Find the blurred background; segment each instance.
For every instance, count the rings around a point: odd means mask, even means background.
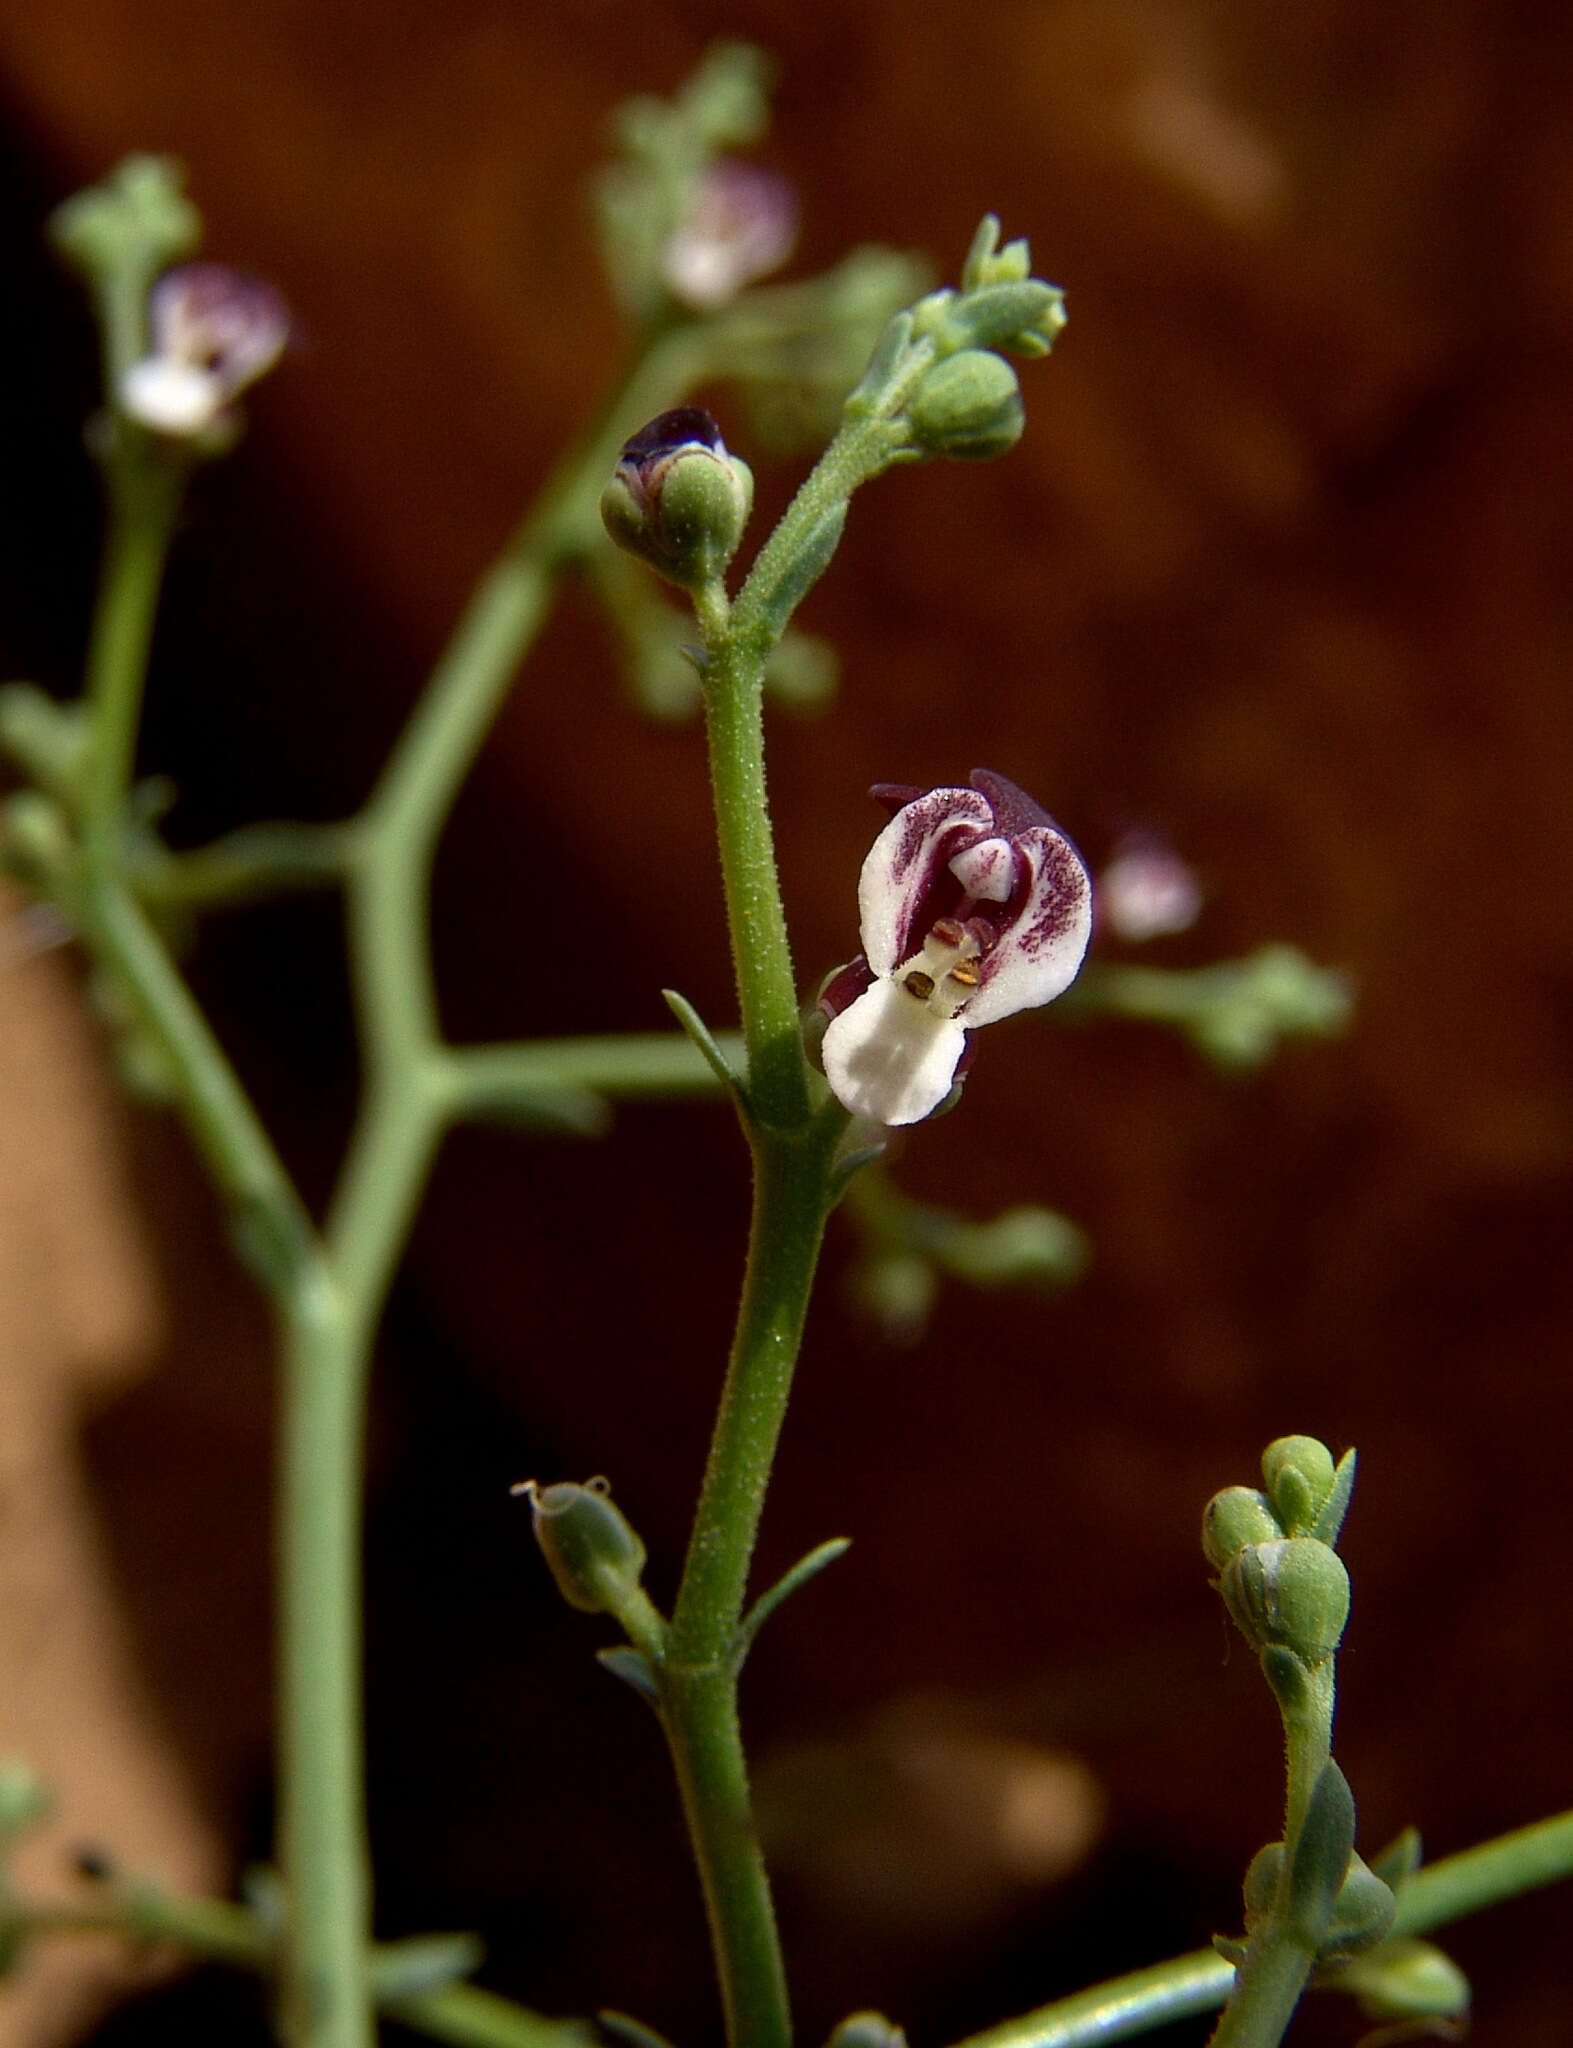
[[[869,489],[803,622],[841,651],[841,699],[824,718],[775,717],[771,762],[786,889],[805,984],[855,950],[855,872],[879,819],[864,788],[997,767],[1037,793],[1098,863],[1131,825],[1163,831],[1203,879],[1201,920],[1145,956],[1178,967],[1288,940],[1358,984],[1353,1031],[1229,1080],[1154,1027],[1024,1018],[986,1039],[960,1113],[902,1141],[902,1188],[977,1215],[1040,1200],[1090,1233],[1091,1271],[1060,1299],[944,1292],[921,1345],[895,1347],[844,1301],[852,1235],[833,1232],[759,1560],[766,1578],[830,1534],[855,1547],[765,1632],[744,1689],[805,2041],[856,2005],[886,2008],[923,2048],[1236,1925],[1243,1866],[1280,1823],[1277,1719],[1250,1657],[1229,1641],[1195,1538],[1203,1502],[1288,1430],[1360,1447],[1339,1739],[1369,1853],[1412,1821],[1437,1855],[1573,1802],[1567,1749],[1573,958],[1568,468],[1573,454],[1573,15],[1516,1],[1314,0],[850,0],[836,7],[499,0],[60,0],[0,11],[5,277],[0,642],[5,671],[68,689],[79,669],[98,515],[80,424],[93,402],[93,344],[80,296],[40,247],[47,209],[133,148],[177,153],[208,219],[207,251],[276,279],[299,317],[302,345],[254,399],[243,449],[201,477],[170,579],[143,760],[179,786],[170,832],[188,844],[256,816],[336,817],[363,796],[458,606],[620,360],[584,193],[620,98],[673,90],[717,35],[749,37],[780,61],[770,161],[802,188],[801,275],[866,240],[926,251],[951,276],[985,206],[1067,292],[1072,322],[1052,361],[1026,369],[1027,438],[999,465],[902,471]],[[463,1133],[447,1146],[388,1320],[369,1503],[371,1765],[382,1932],[474,1925],[491,1948],[483,1980],[549,2012],[620,2006],[689,2044],[717,2037],[702,1924],[655,1723],[591,1661],[599,1625],[556,1602],[508,1482],[608,1472],[671,1593],[735,1300],[746,1201],[743,1151],[723,1111],[626,1111],[605,1145]],[[177,1128],[116,1100],[70,949],[41,954],[15,900],[0,975],[1,1747],[39,1762],[62,1800],[28,1874],[60,1884],[83,1844],[177,1881],[227,1886],[268,1847],[268,1332]],[[732,1004],[699,738],[630,709],[601,616],[571,593],[530,663],[443,845],[435,943],[454,1038],[664,1026],[663,983],[723,1022]],[[355,1096],[335,908],[330,900],[213,919],[191,968],[304,1184],[326,1191]],[[261,1994],[214,1971],[153,1985],[154,1963],[56,1948],[0,1994],[5,2042],[265,2039]],[[1550,1893],[1453,1930],[1486,2048],[1566,2037],[1569,1897]],[[1307,2040],[1354,2041],[1359,2016],[1321,1998],[1297,2022]],[[761,514],[774,516],[803,465],[759,460]],[[535,945],[554,929],[549,1007]]]

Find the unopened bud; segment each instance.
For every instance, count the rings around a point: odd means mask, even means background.
[[[988,459],[1007,453],[1021,437],[1026,419],[1016,373],[1002,357],[986,349],[967,348],[936,361],[921,380],[907,414],[913,440],[925,454],[968,460]]]
[[[903,2029],[876,2011],[863,2011],[851,2015],[836,2026],[829,2038],[825,2048],[907,2048],[907,2038]]]
[[[1313,1525],[1334,1484],[1336,1469],[1332,1454],[1319,1440],[1306,1436],[1288,1436],[1273,1441],[1262,1454],[1262,1472],[1267,1495],[1284,1532],[1294,1535],[1305,1533]]]
[[[625,443],[617,466],[599,501],[602,519],[613,541],[683,588],[697,589],[720,575],[737,549],[752,508],[753,484],[750,468],[727,450],[715,420],[700,407],[683,407],[659,415]]]
[[[1367,2018],[1395,2022],[1431,2019],[1457,2020],[1467,2013],[1472,1998],[1468,1979],[1453,1961],[1433,1944],[1413,1938],[1400,1938],[1385,1943],[1369,1955],[1357,1958],[1338,1978],[1339,1986],[1356,1996]]]
[[[1223,1572],[1218,1586],[1233,1619],[1254,1649],[1283,1648],[1292,1652],[1307,1668],[1314,1669],[1336,1650],[1348,1618],[1350,1595],[1348,1574],[1338,1556],[1326,1545],[1312,1538],[1283,1538],[1249,1545],[1236,1553]]]
[[[1221,1572],[1242,1548],[1280,1539],[1284,1532],[1261,1492],[1242,1486],[1234,1486],[1223,1490],[1210,1500],[1204,1513],[1202,1544],[1208,1562]]]
[[[1356,1854],[1351,1854],[1346,1875],[1336,1900],[1320,1953],[1322,1961],[1340,1961],[1376,1947],[1383,1940],[1392,1924],[1397,1902],[1392,1889]]]
[[[610,1499],[607,1480],[598,1477],[582,1484],[562,1482],[542,1487],[528,1480],[514,1490],[530,1498],[534,1535],[563,1597],[579,1611],[620,1613],[630,1594],[637,1593],[647,1554],[642,1541]]]

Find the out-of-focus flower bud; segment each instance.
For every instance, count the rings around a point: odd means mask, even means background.
[[[1338,1987],[1355,1995],[1367,2017],[1377,2021],[1397,2022],[1430,2019],[1457,2020],[1467,2014],[1472,1997],[1467,1977],[1447,1955],[1430,1943],[1412,1938],[1397,1938],[1354,1960],[1337,1978]]]
[[[611,539],[681,587],[694,590],[720,576],[736,551],[752,508],[753,482],[749,466],[727,451],[715,419],[700,407],[681,407],[657,416],[624,444],[617,467],[602,493],[600,511]]]
[[[1210,1564],[1222,1572],[1241,1549],[1281,1538],[1284,1532],[1261,1493],[1255,1489],[1235,1486],[1223,1490],[1210,1500],[1204,1513],[1202,1532],[1202,1546]]]
[[[983,460],[1002,455],[1015,445],[1024,430],[1025,414],[1016,373],[1003,357],[986,350],[966,349],[938,360],[923,377],[906,414],[914,443],[926,454],[964,460]]]
[[[1350,1599],[1349,1577],[1339,1557],[1325,1544],[1310,1538],[1282,1538],[1245,1546],[1225,1566],[1218,1585],[1230,1613],[1252,1647],[1260,1651],[1272,1646],[1289,1650],[1309,1669],[1316,1669],[1337,1647],[1348,1619]]]
[[[564,1482],[541,1486],[530,1480],[513,1489],[530,1499],[535,1537],[563,1597],[577,1610],[620,1615],[630,1595],[638,1593],[647,1553],[642,1541],[610,1499],[608,1481],[600,1477],[581,1484]]]
[[[1127,944],[1137,944],[1190,928],[1199,914],[1204,899],[1195,873],[1164,840],[1150,832],[1131,832],[1120,840],[1109,862],[1097,878],[1095,899],[1099,925]]]

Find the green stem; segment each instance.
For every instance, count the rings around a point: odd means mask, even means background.
[[[809,1091],[796,986],[767,805],[762,707],[764,659],[728,629],[724,596],[710,591],[697,598],[709,656],[704,691],[710,766],[727,913],[748,1064],[750,1105],[758,1121],[768,1127],[787,1129],[801,1126],[809,1114]]]
[[[297,2048],[368,2048],[373,2036],[366,1958],[370,1917],[370,1881],[363,1803],[360,1679],[361,1553],[360,1490],[365,1390],[364,1341],[333,1284],[321,1274],[293,1291],[282,1304],[281,1466],[279,1477],[280,1722],[280,1860],[285,1879],[287,1937],[282,1950],[282,2002],[286,2038]]]
[[[108,527],[90,637],[85,680],[89,738],[81,794],[84,859],[89,873],[100,878],[114,874],[123,842],[126,800],[134,772],[142,699],[165,564],[184,489],[184,465],[146,446],[141,436],[113,456],[106,477]]]

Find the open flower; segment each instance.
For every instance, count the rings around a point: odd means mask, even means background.
[[[710,312],[730,302],[742,288],[781,266],[791,253],[797,235],[798,209],[796,191],[785,177],[745,161],[725,158],[713,162],[700,176],[686,212],[667,243],[661,262],[665,282],[675,297],[698,312]]]
[[[965,1053],[969,1030],[1052,1000],[1067,988],[1081,965],[1091,931],[1091,884],[1077,850],[1036,802],[1002,775],[979,768],[967,788],[914,789],[880,785],[872,793],[895,812],[865,859],[858,888],[863,955],[833,979],[820,998],[830,1017],[821,1048],[825,1074],[838,1101],[855,1114],[888,1125],[912,1124],[931,1114],[948,1096]]]
[[[154,286],[149,299],[150,353],[130,366],[121,378],[120,403],[126,412],[151,430],[182,440],[199,439],[223,423],[225,412],[239,392],[266,372],[281,355],[289,336],[289,315],[279,294],[268,283],[216,264],[194,263],[167,272]]]

